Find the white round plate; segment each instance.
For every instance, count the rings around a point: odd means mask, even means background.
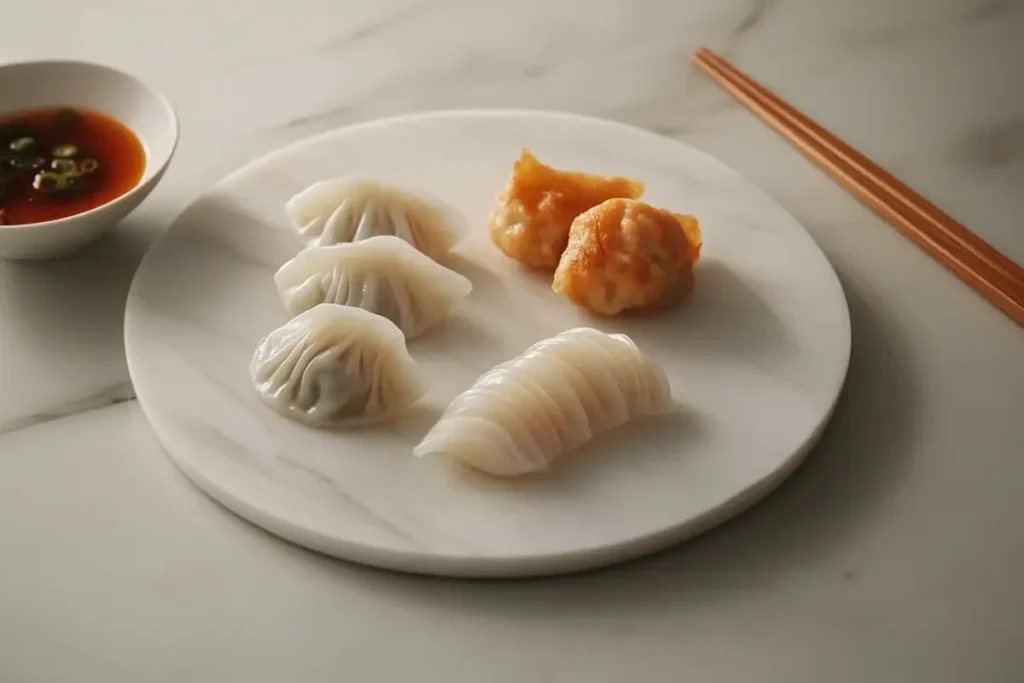
[[[475,577],[541,575],[593,568],[664,548],[726,520],[763,497],[797,466],[824,429],[845,378],[850,350],[849,316],[840,284],[828,261],[805,230],[769,197],[727,167],[688,146],[621,124],[561,114],[493,111],[429,113],[373,122],[320,135],[268,155],[224,179],[184,211],[147,255],[133,282],[126,313],[126,345],[130,371],[141,406],[170,456],[201,489],[237,514],[292,542],[348,560],[401,571]],[[316,180],[347,174],[362,175],[440,196],[465,214],[472,231],[460,248],[456,268],[473,280],[474,291],[447,322],[409,345],[433,389],[410,413],[390,424],[347,432],[318,431],[289,421],[266,408],[249,381],[248,364],[259,338],[288,320],[271,279],[275,270],[301,248],[282,215],[285,201]],[[448,403],[480,374],[539,340],[580,324],[628,334],[664,367],[684,411],[672,417],[642,421],[595,441],[549,475],[528,480],[501,480],[470,474],[439,459],[416,459],[410,451]],[[693,295],[683,306],[654,315],[608,320],[592,319],[550,290],[550,279],[518,268],[489,243],[484,218],[524,146],[555,167],[635,177],[647,183],[646,202],[700,217],[705,241]]]

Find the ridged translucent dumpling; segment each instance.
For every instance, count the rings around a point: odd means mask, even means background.
[[[402,239],[392,236],[377,236],[358,242],[307,248],[281,267],[275,275],[275,282],[286,309],[295,315],[324,302],[357,307],[387,318],[400,328],[407,339],[416,337],[446,318],[457,304],[473,290],[467,278],[437,263]]]
[[[322,427],[343,427],[385,420],[403,411],[424,395],[426,388],[417,363],[408,353],[402,331],[390,320],[358,308],[324,303],[305,311],[261,340],[249,365],[251,378],[262,399],[278,413],[309,426]]]
[[[553,461],[600,434],[642,416],[667,413],[674,405],[668,380],[662,369],[626,335],[605,333],[589,328],[576,328],[538,342],[517,357],[495,367],[477,379],[468,390],[456,397],[414,451],[417,456],[444,454],[491,475],[509,477],[548,471]]]
[[[342,177],[315,183],[293,197],[286,203],[285,212],[293,227],[307,246],[325,246],[358,241],[381,235],[391,235],[401,238],[435,260],[443,259],[465,233],[465,221],[456,211],[437,200],[395,187],[389,187],[373,180],[353,177]]]

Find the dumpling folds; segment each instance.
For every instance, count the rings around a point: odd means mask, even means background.
[[[295,315],[324,302],[360,308],[387,318],[400,328],[407,339],[415,338],[447,317],[455,306],[472,291],[472,285],[467,278],[438,264],[401,239],[391,236],[381,236],[354,243],[307,248],[281,267],[275,275],[275,282],[286,309]]]
[[[355,242],[382,235],[392,235],[402,239],[435,260],[442,260],[465,233],[465,221],[456,211],[436,200],[394,187],[389,187],[368,179],[343,177],[315,183],[286,202],[285,211],[289,221],[307,246],[328,246],[333,244]]]
[[[342,427],[382,421],[400,413],[421,398],[427,392],[418,365],[407,351],[403,334],[391,321],[358,308],[321,303],[299,315],[261,340],[253,356],[250,367],[251,379],[263,401],[283,416],[313,427]]]
[[[517,357],[495,367],[477,379],[469,389],[455,398],[435,425],[413,451],[416,456],[443,454],[493,476],[512,477],[548,471],[553,461],[600,434],[642,416],[665,413],[674,407],[669,382],[663,370],[626,335],[605,333],[589,328],[576,328],[538,342]]]

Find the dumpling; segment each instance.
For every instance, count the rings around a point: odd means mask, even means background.
[[[285,212],[292,225],[307,246],[325,246],[358,241],[381,235],[393,235],[404,240],[435,260],[443,259],[465,233],[465,221],[456,211],[436,200],[394,187],[389,187],[372,180],[350,177],[343,177],[315,183],[286,202]]]
[[[663,370],[626,335],[605,333],[589,328],[575,328],[538,342],[517,357],[495,367],[477,379],[471,387],[452,401],[439,420],[414,450],[414,455],[444,454],[494,476],[511,477],[548,471],[553,461],[600,434],[642,416],[669,412],[674,405],[668,380]]]
[[[583,213],[573,221],[568,242],[554,275],[552,288],[586,310],[601,315],[614,316],[628,309],[649,309],[677,304],[689,296],[694,284],[694,266],[700,255],[701,237],[699,222],[694,217],[674,214],[634,200],[610,199]]]
[[[398,414],[420,399],[427,392],[418,365],[408,353],[401,330],[387,319],[358,308],[324,303],[305,311],[261,340],[253,356],[250,367],[251,378],[261,398],[278,413],[306,425],[317,427],[342,427],[381,421]]]
[[[358,242],[305,249],[278,270],[274,278],[284,306],[293,316],[324,302],[357,307],[387,318],[400,328],[407,339],[412,339],[446,318],[455,306],[473,290],[468,278],[438,264],[403,240],[393,236],[377,236]]]
[[[497,199],[488,219],[490,240],[507,256],[528,266],[547,269],[555,269],[568,240],[570,226],[574,218],[588,209],[610,198],[638,198],[643,195],[645,188],[642,182],[620,177],[609,177],[555,169],[538,161],[528,149],[524,149],[520,159],[515,162],[511,176]]]

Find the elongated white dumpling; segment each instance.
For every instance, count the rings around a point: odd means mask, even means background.
[[[417,363],[408,353],[402,331],[388,319],[358,308],[324,303],[305,311],[261,340],[253,356],[250,367],[251,378],[262,399],[280,414],[309,426],[322,427],[342,427],[381,421],[400,413],[424,395],[426,388]]]
[[[473,290],[467,278],[437,263],[402,240],[393,236],[377,236],[360,242],[307,248],[281,267],[275,275],[275,282],[286,309],[295,315],[324,302],[361,308],[389,319],[399,327],[407,339],[413,339],[446,318],[457,304]]]
[[[606,334],[592,328],[575,328],[538,342],[517,357],[495,367],[478,378],[470,388],[455,398],[437,423],[414,450],[416,456],[443,454],[492,475],[510,477],[547,471],[553,461],[600,434],[642,416],[666,413],[674,407],[669,382],[662,369],[625,334]]]
[[[392,235],[404,240],[435,260],[443,259],[465,232],[465,222],[460,214],[438,200],[393,187],[386,186],[373,180],[351,177],[342,177],[315,183],[293,197],[286,203],[285,212],[293,227],[307,246],[322,246],[359,241],[381,235]]]

